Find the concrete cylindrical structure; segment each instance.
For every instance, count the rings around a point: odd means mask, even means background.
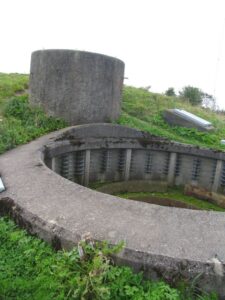
[[[121,95],[124,73],[124,63],[118,59],[104,55],[88,52],[69,50],[40,50],[32,53],[30,75],[30,100],[31,104],[41,106],[47,114],[63,118],[71,125],[78,124],[104,122],[110,122],[118,118],[120,114],[121,104]]]

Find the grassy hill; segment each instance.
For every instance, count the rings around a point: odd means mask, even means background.
[[[0,218],[0,299],[8,300],[15,299],[21,300],[30,299],[39,300],[62,299],[105,300],[109,299],[130,300],[192,300],[196,299],[207,300],[217,300],[216,295],[207,295],[196,290],[194,283],[183,283],[175,289],[164,282],[155,282],[144,280],[142,274],[133,274],[130,268],[113,266],[110,262],[109,254],[119,249],[110,250],[107,244],[93,246],[87,243],[80,244],[85,255],[81,258],[77,248],[69,252],[60,251],[56,253],[48,245],[36,238],[30,236],[18,228],[7,218]],[[219,142],[225,136],[224,115],[218,115],[208,110],[192,106],[177,98],[168,97],[132,87],[124,87],[122,107],[122,115],[117,123],[143,130],[178,141],[214,148],[223,149]],[[46,116],[41,109],[29,107],[27,91],[28,85],[28,75],[12,74],[0,74],[0,154],[7,150],[29,141],[45,133],[67,126],[64,121]],[[162,120],[162,113],[164,109],[173,107],[185,109],[211,121],[216,129],[214,133],[204,134],[193,129],[177,128],[171,128]]]
[[[28,75],[12,74],[4,74],[0,73],[0,154],[7,150],[16,147],[17,145],[26,143],[43,134],[65,127],[67,123],[62,120],[55,118],[46,116],[42,110],[38,108],[30,108],[28,101]]]
[[[193,144],[204,147],[207,147],[215,149],[224,150],[224,146],[220,144],[220,140],[225,138],[225,115],[221,113],[216,113],[208,109],[203,108],[199,106],[193,106],[187,102],[178,97],[170,97],[160,94],[150,92],[141,88],[125,86],[124,85],[122,103],[122,114],[118,121],[119,124],[147,131],[153,134],[168,138],[172,140],[184,143]],[[27,93],[28,85],[28,75],[14,74],[6,74],[0,73],[0,118],[3,118],[3,111],[10,98],[14,97],[14,103],[11,108],[7,107],[5,116],[8,120],[13,118],[18,121],[21,116],[14,110],[28,109],[28,97]],[[166,108],[182,108],[203,118],[211,122],[215,126],[215,131],[211,132],[201,132],[195,129],[179,127],[171,127],[163,120],[162,113]],[[25,139],[23,135],[22,143],[30,140],[30,138]],[[65,123],[59,125],[58,127],[65,126]],[[44,134],[43,130],[40,134]],[[0,153],[2,152],[0,146]],[[7,121],[5,117],[5,122]]]
[[[153,134],[168,138],[172,140],[184,143],[193,144],[200,146],[223,150],[225,149],[220,143],[220,140],[225,138],[225,115],[220,113],[216,113],[208,109],[203,108],[199,106],[194,106],[179,97],[170,97],[160,94],[149,92],[141,88],[127,87],[125,86],[123,91],[122,114],[119,120],[119,124],[120,124],[147,131]],[[195,129],[179,127],[171,127],[164,121],[162,116],[164,109],[175,108],[184,109],[211,122],[215,128],[215,131],[211,132],[201,132]]]
[[[0,116],[2,116],[2,111],[4,104],[10,97],[21,94],[25,93],[28,88],[28,84],[29,76],[24,74],[16,74],[18,73],[12,74],[8,74],[0,73]]]

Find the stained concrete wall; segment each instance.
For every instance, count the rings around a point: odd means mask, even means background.
[[[104,55],[80,51],[66,50],[41,50],[32,52],[30,74],[30,102],[34,105],[39,105],[50,115],[64,118],[70,125],[101,122],[110,122],[118,118],[120,114],[121,95],[124,73],[124,63],[118,59]]]
[[[168,181],[169,184],[169,169],[171,157],[171,152],[155,151],[151,151],[152,161],[150,171],[147,170],[148,160],[147,151],[142,149],[115,149],[111,148],[108,149],[109,153],[107,160],[107,168],[103,169],[103,165],[105,158],[105,148],[101,149],[90,149],[90,154],[89,177],[88,182],[107,182],[133,180],[149,180]],[[191,184],[211,190],[213,186],[215,171],[215,160],[211,159],[205,159],[183,153],[179,158],[179,172],[176,173],[175,163],[174,165],[171,176],[172,185],[183,186],[187,184]],[[84,154],[80,156],[82,161],[74,163],[78,158],[76,156],[76,151],[63,154],[53,158],[58,160],[60,167],[58,173],[64,177],[80,184],[84,184],[80,177],[76,175],[78,171],[76,168],[86,162],[82,159],[85,155],[85,150],[81,150]],[[127,167],[126,152],[127,150],[131,151],[131,159]],[[221,183],[221,178],[222,174],[221,173],[217,190],[223,193]],[[196,160],[200,162],[199,166],[196,169]],[[71,172],[71,164],[73,164],[72,173]],[[125,153],[121,156],[121,150]],[[83,173],[85,168],[85,165],[83,165]]]
[[[176,143],[132,129],[116,125],[104,124],[93,124],[77,127],[75,132],[72,128],[67,134],[60,136],[57,142],[47,147],[47,160],[50,160],[49,166],[51,167],[51,160],[57,160],[60,167],[58,173],[67,178],[72,177],[74,181],[81,184],[85,184],[97,181],[102,182],[106,182],[136,180],[156,180],[167,181],[169,185],[183,186],[189,184],[207,189],[207,190],[217,192],[224,194],[225,182],[225,153],[188,145]],[[71,155],[75,157],[77,151],[85,153],[88,149],[90,152],[90,162],[88,167],[89,173],[87,178],[68,175],[71,171],[68,161],[71,161]],[[79,164],[79,157],[78,161],[73,171],[76,175],[76,168]],[[68,156],[67,160],[64,155]]]

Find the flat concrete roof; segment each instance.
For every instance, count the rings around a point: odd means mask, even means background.
[[[94,240],[107,240],[114,245],[122,240],[126,243],[125,249],[119,254],[119,260],[132,266],[137,270],[144,270],[147,276],[152,277],[159,275],[172,281],[179,277],[192,277],[199,273],[203,273],[201,286],[207,289],[216,289],[221,295],[225,295],[224,265],[225,261],[225,213],[207,211],[203,211],[166,207],[129,200],[122,199],[95,191],[72,182],[56,174],[45,165],[42,159],[42,151],[44,146],[57,138],[61,133],[69,129],[65,129],[44,136],[30,143],[7,152],[0,156],[0,172],[7,191],[0,193],[0,213],[9,210],[14,217],[26,226],[31,233],[36,233],[42,238],[49,242],[57,241],[58,245],[69,249],[79,241],[84,234],[90,233]],[[222,275],[216,268],[215,257],[218,261]]]

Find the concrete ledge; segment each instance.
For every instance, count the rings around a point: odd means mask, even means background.
[[[9,212],[17,221],[28,229],[31,233],[36,234],[56,247],[69,249],[76,244],[85,233],[89,232],[95,240],[109,240],[112,245],[122,240],[127,244],[123,252],[118,255],[117,259],[118,263],[125,263],[132,266],[136,270],[143,270],[147,277],[155,278],[162,277],[172,283],[182,278],[192,280],[196,275],[201,274],[198,285],[207,291],[214,290],[219,293],[222,300],[225,296],[225,280],[224,276],[225,258],[225,213],[201,211],[165,207],[121,199],[116,197],[91,190],[66,179],[55,173],[47,167],[43,161],[43,151],[51,145],[72,132],[70,131],[83,130],[82,125],[71,129],[67,129],[44,136],[26,145],[19,147],[0,156],[0,170],[7,190],[0,194],[0,210],[2,214]],[[126,129],[131,133],[131,129],[112,125],[95,125],[98,130],[103,126],[107,133],[107,127],[125,134]],[[134,130],[134,134],[143,138],[144,133]],[[224,157],[224,153],[216,153],[220,158]],[[200,150],[195,148],[194,152]]]

